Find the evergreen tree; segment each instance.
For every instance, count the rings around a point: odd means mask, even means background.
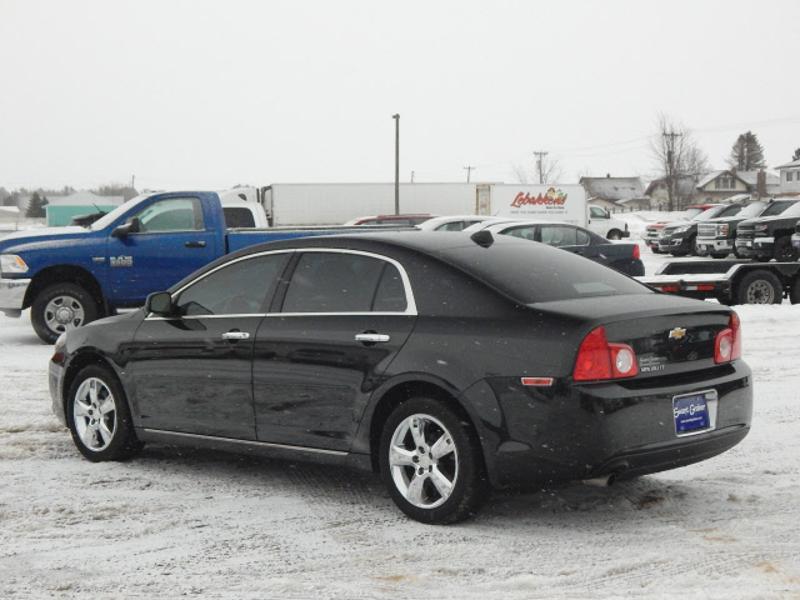
[[[729,166],[740,171],[749,171],[761,169],[766,167],[763,148],[758,140],[757,135],[749,131],[739,135],[735,143],[733,144],[730,156],[727,161]]]
[[[800,148],[797,148],[794,152],[792,159],[792,161],[799,160],[800,158]]]
[[[42,218],[46,216],[46,213],[44,207],[46,205],[47,201],[46,197],[42,196],[37,192],[34,192],[32,196],[25,215],[30,218]]]

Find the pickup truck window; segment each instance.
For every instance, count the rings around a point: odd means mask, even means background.
[[[225,220],[226,227],[231,228],[255,228],[255,219],[251,210],[245,207],[223,207],[223,211]]]
[[[202,209],[199,199],[193,198],[170,198],[153,203],[135,215],[140,220],[140,228],[139,233],[150,233],[176,231],[204,230],[204,225]]]
[[[176,304],[182,316],[194,316],[262,314],[266,312],[265,303],[271,296],[288,258],[289,253],[280,253],[253,257],[235,262],[213,272],[187,287],[178,297]]]

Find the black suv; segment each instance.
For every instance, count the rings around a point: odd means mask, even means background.
[[[777,261],[796,261],[799,254],[797,249],[792,246],[791,237],[794,232],[796,223],[800,217],[800,198],[780,198],[774,200],[771,206],[757,218],[743,221],[737,227],[735,247],[738,255],[745,257],[751,257],[761,261],[767,261],[774,257]]]
[[[719,217],[700,223],[697,229],[696,247],[698,255],[705,256],[710,256],[714,258],[724,258],[732,252],[739,256],[735,248],[735,241],[737,226],[743,221],[761,216],[767,209],[784,210],[786,206],[776,206],[773,201],[763,201],[759,200],[744,207],[736,214]]]
[[[689,221],[679,221],[667,224],[662,231],[658,244],[659,252],[664,253],[669,253],[675,256],[684,256],[697,253],[696,244],[699,223],[714,218],[726,216],[732,216],[738,213],[742,208],[741,204],[716,205],[695,216]]]

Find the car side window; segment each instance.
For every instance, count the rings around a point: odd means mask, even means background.
[[[553,246],[557,247],[577,245],[576,240],[576,228],[571,227],[564,225],[540,225],[541,237],[541,242]]]
[[[437,227],[435,231],[461,231],[468,226],[472,224],[471,222],[459,221],[454,221],[456,222],[445,223]]]
[[[307,252],[300,257],[289,284],[283,306],[283,312],[313,312],[328,313],[351,312],[371,312],[378,285],[386,261],[357,254],[329,252]]]
[[[386,312],[404,312],[407,308],[407,301],[405,289],[400,273],[396,267],[390,263],[385,264],[375,295],[372,308],[373,311]]]
[[[253,257],[230,264],[201,279],[184,290],[179,296],[176,303],[180,314],[184,316],[196,316],[246,314],[260,314],[266,312],[266,302],[270,299],[290,254],[283,253]]]
[[[580,246],[586,246],[590,244],[590,238],[589,233],[581,229],[576,229],[576,244]]]
[[[174,231],[195,231],[204,229],[204,223],[201,202],[195,198],[171,198],[155,202],[135,215],[139,222],[139,233],[152,233]]]
[[[504,233],[511,236],[529,240],[534,241],[535,239],[535,226],[525,226],[521,227],[516,227],[512,229],[506,230]]]

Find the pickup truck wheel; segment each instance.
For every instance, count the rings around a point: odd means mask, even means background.
[[[124,392],[114,373],[107,367],[100,365],[90,365],[79,372],[70,386],[67,396],[66,414],[68,424],[74,443],[83,456],[93,462],[126,459],[137,453],[144,446],[136,437]]]
[[[794,282],[791,288],[790,293],[790,300],[792,304],[800,304],[800,278],[797,278]]]
[[[431,398],[417,397],[408,400],[397,407],[390,415],[384,425],[378,451],[380,470],[392,499],[405,514],[414,519],[428,524],[444,524],[457,522],[473,515],[488,494],[480,445],[472,429],[462,417],[442,402]]]
[[[609,240],[621,240],[622,238],[622,232],[616,229],[611,229],[608,233],[606,237]]]
[[[775,240],[773,255],[778,262],[792,262],[798,260],[798,252],[792,245],[790,236],[783,236]]]
[[[738,304],[779,304],[782,302],[783,288],[779,279],[774,275],[768,271],[762,270],[756,270],[744,275],[738,284],[736,297]]]
[[[58,283],[47,287],[38,294],[34,300],[31,309],[31,319],[34,330],[43,342],[53,344],[61,334],[69,330],[86,324],[98,318],[100,314],[99,308],[91,295],[81,286],[71,283]]]

